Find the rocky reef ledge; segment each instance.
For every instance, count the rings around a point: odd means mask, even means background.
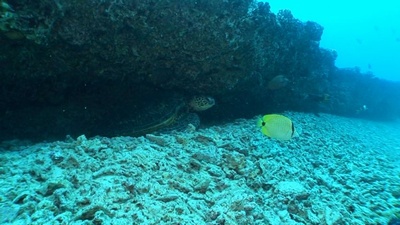
[[[188,97],[199,94],[213,96],[217,103],[213,111],[202,116],[202,120],[212,122],[245,117],[250,118],[256,114],[286,110],[309,111],[320,111],[344,115],[383,119],[399,117],[399,106],[395,104],[400,95],[399,85],[377,79],[369,74],[362,74],[355,69],[339,69],[334,66],[334,61],[338,53],[330,49],[320,49],[319,44],[323,30],[319,24],[309,21],[299,21],[287,10],[272,14],[269,4],[248,0],[140,0],[119,1],[111,0],[62,1],[54,0],[33,1],[25,0],[0,0],[0,12],[0,140],[16,138],[62,138],[69,134],[75,137],[81,133],[91,136],[100,134],[99,130],[105,129],[109,121],[120,123],[141,112],[143,104],[159,101],[160,96],[173,93]],[[275,77],[282,75],[287,79],[287,86],[277,90],[268,90],[268,83]],[[308,96],[330,95],[330,104],[321,107]],[[365,105],[369,108],[368,112],[359,115],[359,109]]]

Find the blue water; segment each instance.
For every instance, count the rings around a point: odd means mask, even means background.
[[[320,24],[325,28],[320,45],[321,47],[338,51],[338,57],[336,61],[336,66],[341,67],[359,67],[362,72],[371,72],[377,77],[395,81],[400,81],[400,65],[399,61],[400,55],[400,1],[384,0],[377,2],[338,0],[333,1],[293,0],[270,0],[271,11],[276,12],[282,9],[289,9],[295,17],[303,21],[311,20]]]

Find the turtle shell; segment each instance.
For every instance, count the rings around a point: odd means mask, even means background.
[[[135,108],[134,112],[132,112],[130,116],[114,124],[112,128],[113,132],[113,136],[121,135],[132,136],[139,136],[144,135],[148,133],[152,133],[170,126],[176,122],[179,118],[181,114],[185,112],[185,102],[183,98],[175,96],[168,97],[158,98],[147,101],[139,106]]]
[[[174,94],[173,95],[165,94],[155,98],[147,99],[140,103],[135,104],[124,116],[115,122],[109,122],[111,123],[105,130],[107,131],[106,136],[141,136],[149,133],[162,132],[169,132],[173,130],[179,131],[184,130],[191,124],[196,128],[200,125],[200,120],[197,114],[189,112],[186,99],[182,96]]]
[[[154,95],[149,99],[144,99],[140,102],[135,102],[135,104],[125,111],[123,116],[119,116],[115,123],[114,121],[105,129],[107,133],[106,136],[141,136],[150,133],[162,133],[174,131],[182,131],[195,129],[200,126],[200,118],[194,111],[202,111],[212,107],[215,103],[214,99],[210,97],[199,96],[195,96],[188,99],[181,95],[168,93],[164,93],[155,97]]]

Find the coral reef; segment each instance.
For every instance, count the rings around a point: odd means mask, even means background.
[[[65,141],[45,142],[30,145],[16,141],[0,144],[3,150],[0,155],[0,223],[7,224],[192,224],[200,225],[221,224],[271,225],[292,224],[385,224],[400,211],[399,186],[400,182],[398,162],[400,158],[398,148],[400,127],[398,123],[380,123],[372,121],[345,118],[326,114],[316,117],[307,113],[289,113],[288,116],[306,131],[293,142],[279,142],[270,140],[253,128],[258,118],[237,120],[232,123],[202,129],[197,132],[177,132],[169,134],[155,135],[150,134],[143,137],[88,138],[83,135],[75,139],[69,138]],[[393,219],[389,224],[394,225],[398,219]],[[373,135],[378,129],[381,135]]]

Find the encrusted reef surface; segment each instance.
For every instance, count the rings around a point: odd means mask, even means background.
[[[50,138],[83,133],[95,135],[106,126],[105,120],[119,122],[130,119],[129,115],[141,113],[142,105],[149,102],[163,102],[165,95],[176,94],[188,97],[198,94],[207,94],[216,98],[217,104],[212,113],[205,112],[203,118],[211,120],[252,116],[260,112],[290,109],[305,111],[318,111],[320,102],[308,96],[330,95],[332,101],[321,110],[349,115],[357,115],[357,108],[369,103],[356,97],[355,101],[348,101],[348,96],[360,88],[347,85],[348,80],[332,84],[338,72],[334,65],[337,52],[319,48],[319,42],[324,28],[313,22],[302,22],[294,18],[289,11],[282,11],[276,15],[270,12],[268,3],[258,3],[251,0],[164,0],[88,0],[56,1],[0,0],[0,73],[2,80],[0,84],[0,134],[1,138],[28,137]],[[277,90],[267,90],[268,82],[278,75],[284,75],[288,81],[287,85]],[[392,102],[387,93],[378,92],[377,96],[389,107],[389,116],[398,115],[398,108],[391,108]],[[368,87],[376,87],[375,81],[365,77]],[[359,75],[358,71],[349,71],[354,75]],[[390,96],[399,95],[398,91]]]
[[[399,138],[398,134],[400,127],[398,123],[382,123],[323,114],[318,117],[311,114],[295,113],[286,113],[303,131],[300,136],[288,142],[279,142],[267,138],[255,128],[256,118],[246,120],[242,119],[219,126],[215,126],[194,132],[181,132],[159,135],[148,134],[144,137],[88,138],[84,136],[50,143],[26,144],[16,141],[4,142],[0,146],[0,224],[10,225],[29,224],[35,225],[50,224],[174,224],[197,225],[287,225],[386,224],[392,218],[400,216]],[[375,135],[378,129],[381,135]]]

